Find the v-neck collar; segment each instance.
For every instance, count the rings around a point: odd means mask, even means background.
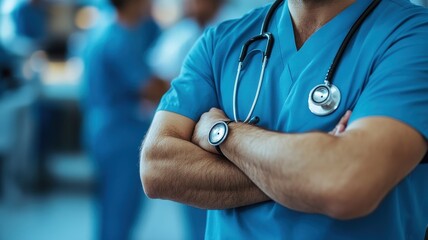
[[[321,47],[326,46],[333,41],[339,41],[336,48],[330,50],[335,54],[340,46],[341,43],[354,23],[373,0],[357,0],[352,4],[324,25],[310,36],[298,51],[296,47],[294,31],[292,20],[288,5],[288,1],[283,2],[281,14],[275,18],[272,25],[276,26],[278,34],[275,42],[279,44],[280,46],[282,56],[289,59],[283,59],[285,63],[289,68],[294,82],[301,71],[311,60]],[[326,61],[330,61],[328,58]]]

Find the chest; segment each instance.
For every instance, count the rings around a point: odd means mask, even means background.
[[[247,116],[253,104],[257,91],[258,84],[262,81],[259,97],[256,103],[253,116],[258,116],[261,120],[258,126],[275,131],[292,133],[314,131],[327,131],[331,130],[347,110],[352,110],[363,90],[370,73],[374,57],[374,52],[361,49],[355,41],[349,48],[338,69],[333,82],[340,90],[342,98],[337,110],[328,116],[317,116],[309,110],[308,101],[311,90],[316,86],[323,83],[326,74],[335,56],[337,49],[341,42],[332,40],[329,44],[322,46],[304,46],[298,51],[288,51],[279,43],[275,43],[272,55],[266,67],[264,75],[261,79],[264,42],[260,42],[252,46],[243,64],[243,69],[237,81],[236,77],[240,48],[230,48],[224,61],[214,67],[219,103],[229,118],[233,119],[234,98],[235,94],[237,118],[241,120]],[[235,91],[235,81],[239,82]]]

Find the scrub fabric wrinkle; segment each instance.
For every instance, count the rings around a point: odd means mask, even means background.
[[[148,81],[150,74],[149,69],[145,60],[145,55],[160,33],[159,27],[151,18],[147,18],[139,24],[131,28],[114,21],[99,32],[91,43],[86,54],[86,66],[84,86],[85,95],[86,135],[91,155],[96,162],[100,181],[99,195],[101,216],[101,234],[100,239],[129,239],[129,234],[138,213],[142,195],[138,171],[139,147],[151,121],[153,110],[145,109],[141,106],[140,90]]]
[[[307,106],[308,96],[313,87],[323,82],[326,73],[342,41],[352,25],[372,1],[358,0],[331,20],[311,36],[300,49],[296,48],[290,13],[286,1],[277,11],[269,28],[276,38],[272,55],[267,68],[261,94],[253,115],[260,117],[259,127],[279,132],[296,133],[318,131],[329,132],[349,108],[353,110],[350,122],[366,117],[381,116],[396,119],[416,129],[423,136],[428,140],[428,74],[426,70],[428,65],[428,10],[412,5],[408,0],[383,0],[371,15],[367,18],[350,43],[337,70],[334,82],[342,93],[342,101],[337,111],[330,115],[322,117],[312,114]],[[323,215],[298,212],[284,207],[273,201],[235,209],[209,211],[206,235],[206,239],[387,239],[423,239],[428,220],[428,193],[425,186],[428,181],[428,166],[422,163],[407,177],[389,193],[376,210],[368,216],[348,221],[339,221]],[[190,118],[197,122],[201,115],[213,107],[220,107],[229,118],[233,118],[232,97],[237,64],[242,45],[250,38],[259,34],[265,16],[270,6],[255,10],[240,19],[229,21],[207,31],[188,56],[181,75],[172,82],[172,87],[162,100],[158,110],[173,112]],[[261,62],[261,54],[252,54],[242,75],[238,95],[238,118],[242,120],[249,111],[257,86]],[[257,43],[256,49],[264,49],[264,43]]]

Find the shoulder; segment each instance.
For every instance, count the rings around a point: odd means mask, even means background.
[[[378,18],[376,19],[380,22],[378,26],[386,27],[391,29],[395,32],[405,32],[411,30],[417,29],[424,28],[428,31],[428,9],[423,7],[412,4],[409,0],[384,0],[378,8],[377,12]]]
[[[144,21],[143,28],[147,31],[149,31],[153,33],[160,33],[161,29],[157,22],[155,21],[153,17],[149,17]]]
[[[428,55],[428,44],[426,44],[428,37],[428,9],[415,5],[406,0],[383,0],[380,4],[362,30],[361,35],[365,40],[365,49],[373,49],[376,53],[375,64],[378,64],[387,58],[392,56],[400,58],[402,56],[412,57]]]
[[[89,33],[88,42],[86,46],[86,48],[88,52],[91,56],[91,58],[104,58],[109,51],[111,50],[113,45],[115,45],[115,39],[114,35],[116,27],[114,23],[110,23],[100,26],[95,30]]]
[[[408,9],[420,11],[424,11],[427,12],[428,10],[428,9],[425,8],[421,6],[413,4],[410,0],[387,0],[386,3],[389,4],[395,5],[397,7],[402,10],[404,9]]]

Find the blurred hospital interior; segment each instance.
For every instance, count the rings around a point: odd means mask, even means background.
[[[170,240],[201,239],[204,231],[204,211],[168,201],[148,200],[138,182],[138,145],[143,138],[161,96],[168,88],[169,84],[178,74],[186,54],[205,29],[222,21],[239,17],[252,9],[268,4],[268,0],[151,0],[142,0],[138,10],[125,6],[118,0],[0,0],[0,240],[45,240],[128,239]],[[114,56],[109,65],[101,64],[104,52]],[[119,161],[110,160],[115,155],[127,159],[126,167]],[[134,107],[144,109],[138,113],[138,120],[130,109]],[[415,4],[428,6],[428,0],[414,0]],[[104,85],[102,75],[112,79],[110,85]],[[120,17],[132,27],[125,27],[117,22]],[[120,173],[134,182],[119,181]],[[116,214],[112,209],[118,203],[121,207]],[[120,125],[120,130],[108,124]],[[121,107],[107,106],[113,103]],[[116,74],[123,77],[112,78]]]

